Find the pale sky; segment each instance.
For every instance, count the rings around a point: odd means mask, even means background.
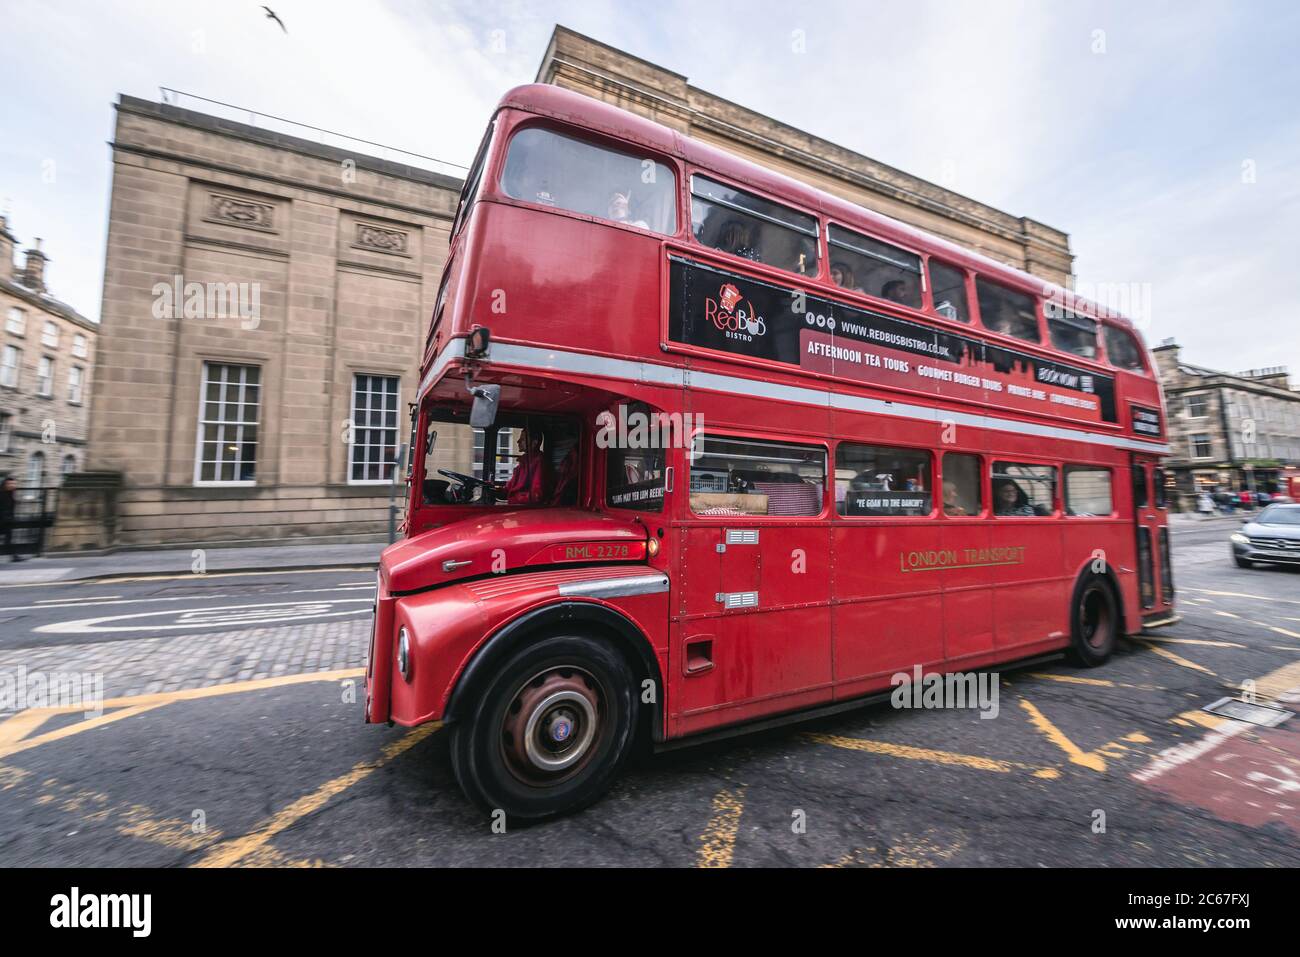
[[[1138,284],[1150,294],[1150,317],[1137,317],[1151,344],[1176,336],[1186,361],[1230,371],[1285,363],[1300,380],[1300,280],[1293,229],[1300,217],[1300,8],[1293,2],[1099,2],[959,0],[728,3],[610,0],[577,3],[273,0],[287,35],[252,1],[0,0],[0,204],[23,248],[43,236],[52,292],[92,318],[99,317],[111,166],[112,104],[120,92],[156,100],[165,86],[462,164],[468,163],[493,106],[506,89],[532,80],[556,22],[687,76],[693,85],[1012,213],[1036,219],[1070,233],[1079,283]]]

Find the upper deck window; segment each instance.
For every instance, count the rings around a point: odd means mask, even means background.
[[[931,259],[929,266],[934,308],[938,314],[949,319],[965,323],[970,322],[970,317],[964,272],[959,269]]]
[[[812,276],[818,273],[818,222],[816,218],[695,174],[692,178],[692,229],[696,239],[706,246],[803,275]]]
[[[673,170],[657,160],[599,146],[539,127],[529,127],[517,132],[511,141],[502,178],[502,187],[509,196],[532,203],[551,206],[666,235],[676,233],[676,185]]]
[[[982,321],[985,327],[993,331],[1027,341],[1040,342],[1040,335],[1034,298],[1028,294],[976,277],[977,297]]]
[[[840,287],[917,308],[921,305],[922,270],[920,258],[912,253],[832,224],[828,233],[831,279]]]
[[[1081,357],[1092,359],[1097,357],[1098,324],[1096,320],[1076,312],[1069,308],[1049,301],[1045,307],[1050,335],[1053,345],[1057,348]]]
[[[1142,357],[1142,351],[1133,336],[1125,330],[1107,324],[1105,328],[1105,339],[1108,356],[1112,364],[1122,369],[1140,372],[1145,371],[1145,364]]]

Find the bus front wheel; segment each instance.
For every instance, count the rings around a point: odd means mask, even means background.
[[[1071,656],[1077,664],[1087,667],[1095,667],[1105,663],[1114,651],[1120,628],[1120,613],[1114,591],[1104,579],[1097,577],[1083,579],[1076,588],[1072,616]]]
[[[512,654],[485,685],[469,713],[452,725],[450,752],[456,779],[469,798],[490,816],[503,812],[507,820],[535,820],[575,811],[596,801],[608,788],[631,752],[635,728],[634,677],[626,660],[609,643],[588,636],[559,636],[547,637]]]

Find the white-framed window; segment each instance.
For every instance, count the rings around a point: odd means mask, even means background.
[[[1208,394],[1204,393],[1200,393],[1185,396],[1185,406],[1186,412],[1189,417],[1198,418],[1205,417],[1208,413]]]
[[[195,485],[251,485],[255,483],[260,401],[260,367],[205,361],[203,370],[196,449]]]
[[[82,400],[83,384],[83,371],[82,367],[73,365],[69,368],[67,386],[67,402],[74,404],[81,404]]]
[[[77,333],[73,335],[72,346],[72,356],[79,358],[87,358],[88,352],[87,337],[83,334]]]
[[[44,486],[45,470],[45,457],[43,452],[37,451],[31,454],[29,458],[26,486],[29,489],[38,489]]]
[[[350,484],[384,484],[392,481],[394,460],[398,450],[398,404],[400,389],[400,377],[359,373],[353,379],[351,421],[353,426],[348,480]]]
[[[50,356],[41,356],[38,363],[36,382],[36,392],[38,396],[49,397],[53,395],[54,361]]]
[[[75,455],[68,454],[64,456],[61,467],[61,475],[63,479],[77,471],[77,461]]]
[[[13,418],[10,413],[0,413],[0,453],[5,453],[9,452],[12,438],[12,424]]]
[[[59,343],[59,327],[54,321],[46,320],[43,326],[41,341],[43,346],[51,348],[57,348]]]
[[[1203,459],[1211,458],[1213,454],[1212,438],[1209,434],[1202,433],[1192,435],[1190,439],[1192,458]]]
[[[26,321],[26,314],[24,310],[16,306],[10,308],[7,314],[5,328],[8,333],[19,336],[25,335]]]
[[[21,350],[11,345],[6,345],[0,358],[0,386],[14,388],[18,386],[21,357]]]

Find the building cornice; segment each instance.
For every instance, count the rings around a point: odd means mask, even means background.
[[[47,294],[38,292],[13,280],[0,278],[0,290],[24,301],[42,311],[67,320],[93,333],[98,333],[100,328],[98,324],[82,315],[69,305]]]

